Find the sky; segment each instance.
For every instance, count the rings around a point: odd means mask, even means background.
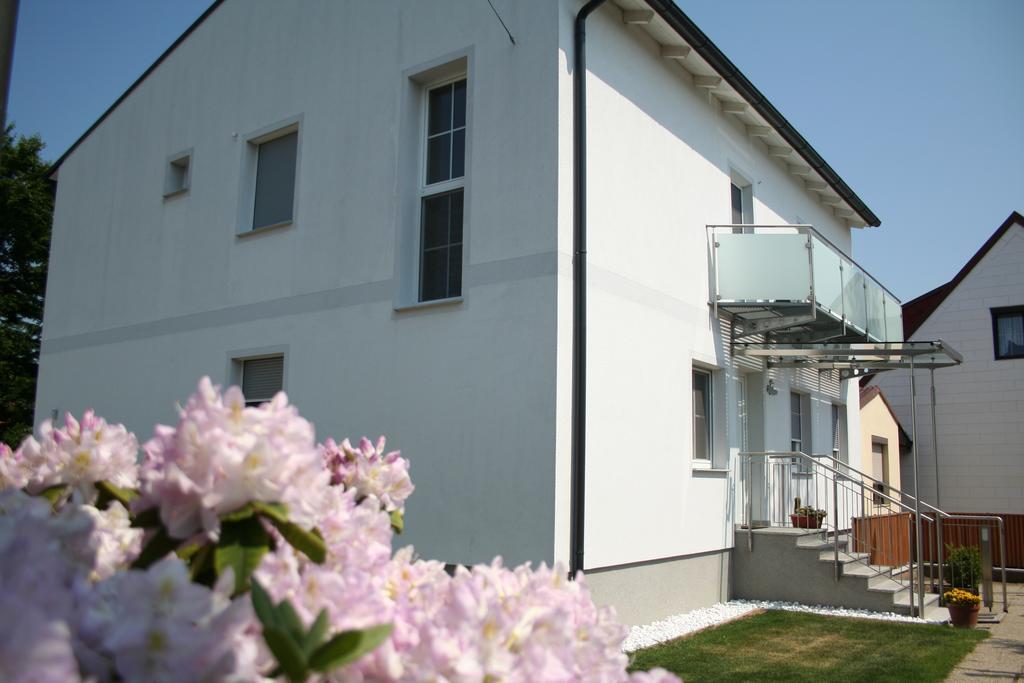
[[[882,227],[854,231],[853,258],[906,302],[950,279],[1012,211],[1024,209],[1024,0],[679,0],[680,6],[769,99],[881,219]],[[44,156],[52,161],[59,157],[210,4],[202,0],[21,0],[8,111],[19,133],[39,133],[47,145]]]

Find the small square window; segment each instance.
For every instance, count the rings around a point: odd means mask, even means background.
[[[246,406],[256,406],[270,401],[278,392],[283,390],[284,359],[283,355],[266,357],[236,360],[240,367],[241,388],[245,398]]]
[[[1016,307],[995,309],[991,310],[993,326],[994,356],[996,360],[1024,358],[1024,306]]]
[[[164,198],[175,196],[184,193],[189,189],[190,183],[191,152],[184,152],[173,156],[168,159],[165,175]]]

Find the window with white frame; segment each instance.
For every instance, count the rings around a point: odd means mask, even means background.
[[[841,444],[841,421],[842,413],[841,406],[832,403],[831,408],[831,413],[832,457],[838,460],[842,460],[841,455],[842,451]]]
[[[733,170],[730,175],[730,189],[731,223],[735,225],[750,224],[754,223],[753,216],[752,183]],[[752,232],[752,228],[736,228],[734,232]]]
[[[189,188],[190,184],[191,158],[191,151],[184,151],[169,157],[165,171],[165,179],[163,196],[167,198],[185,193]]]
[[[692,372],[692,401],[693,423],[693,460],[711,462],[713,454],[712,393],[712,376],[710,372],[694,368]]]
[[[429,301],[459,297],[462,291],[464,189],[465,185],[465,160],[467,125],[467,81],[464,77],[427,88],[425,121],[423,180],[420,193],[419,301]]]
[[[284,360],[284,355],[276,355],[264,357],[241,359],[237,360],[240,377],[241,388],[244,395],[246,406],[256,406],[269,401],[279,392],[283,390]]]
[[[1024,306],[991,309],[993,325],[994,355],[996,360],[1024,358]]]
[[[811,440],[809,418],[809,398],[797,392],[790,392],[791,451],[808,453],[811,445]],[[794,458],[797,472],[803,473],[810,472],[812,464],[803,458]]]
[[[238,233],[244,233],[291,225],[295,219],[297,173],[300,137],[300,122],[293,119],[291,123],[281,124],[247,136],[243,157],[243,181]]]

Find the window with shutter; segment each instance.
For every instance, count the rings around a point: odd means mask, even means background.
[[[283,356],[260,358],[241,360],[241,385],[247,406],[254,406],[270,401],[276,393],[283,389]]]

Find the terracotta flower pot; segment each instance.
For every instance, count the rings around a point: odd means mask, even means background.
[[[820,529],[822,519],[814,515],[804,515],[792,514],[790,515],[792,526],[795,528],[808,529]]]
[[[947,604],[947,608],[950,616],[950,621],[953,626],[959,628],[973,628],[977,625],[980,608],[980,603],[972,606],[967,606]]]

